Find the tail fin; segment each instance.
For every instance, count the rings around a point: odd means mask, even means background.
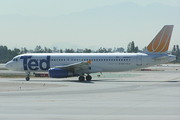
[[[173,28],[173,25],[165,25],[161,30],[151,42],[147,47],[146,51],[144,52],[151,53],[167,53],[169,46],[170,41]]]

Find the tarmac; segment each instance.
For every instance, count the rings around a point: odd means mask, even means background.
[[[93,80],[90,82],[79,82],[77,77],[67,78],[62,79],[42,78],[33,78],[29,81],[25,81],[25,78],[0,78],[0,120],[33,120],[31,119],[38,120],[42,119],[53,120],[121,120],[119,119],[128,120],[136,119],[141,120],[180,120],[180,65],[174,65],[164,64],[160,66],[154,66],[149,69],[155,69],[161,71],[132,71],[116,73],[102,73],[101,77],[96,77],[97,73],[93,75]],[[0,70],[0,74],[6,73],[19,74],[16,72],[5,70]]]

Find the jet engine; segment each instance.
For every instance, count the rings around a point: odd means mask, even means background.
[[[68,71],[63,69],[55,68],[50,68],[49,71],[49,76],[52,78],[61,78],[72,77],[73,76],[73,72]]]

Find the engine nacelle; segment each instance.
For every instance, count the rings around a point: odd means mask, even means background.
[[[73,76],[73,72],[68,71],[63,69],[55,68],[50,68],[49,71],[49,76],[52,78],[61,78],[72,77]]]

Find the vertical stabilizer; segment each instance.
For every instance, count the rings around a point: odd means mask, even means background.
[[[167,53],[169,46],[170,41],[173,28],[173,25],[165,25],[161,30],[155,37],[147,47],[147,48],[145,52],[150,53]]]

